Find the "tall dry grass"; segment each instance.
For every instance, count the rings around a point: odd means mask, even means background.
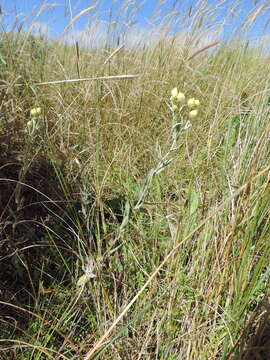
[[[22,30],[1,33],[1,161],[0,166],[1,208],[0,313],[1,329],[0,351],[3,359],[199,359],[252,359],[256,356],[267,360],[269,353],[267,336],[269,311],[268,293],[269,267],[269,60],[241,39],[217,43],[218,37],[205,42],[206,34],[213,34],[224,2],[220,1],[211,6],[205,1],[198,1],[195,7],[180,10],[179,3],[159,2],[151,21],[158,21],[159,11],[167,5],[167,16],[163,16],[159,33],[150,44],[140,43],[134,48],[124,43],[129,33],[120,21],[113,27],[121,9],[121,21],[135,17],[140,9],[125,0],[118,9],[111,7],[108,34],[100,47],[94,41],[89,49],[79,41],[66,45],[54,39],[45,39]],[[154,177],[143,205],[138,209],[134,208],[148,173],[157,163],[157,143],[164,152],[170,147],[172,116],[169,106],[170,90],[176,86],[189,97],[194,96],[201,100],[200,116],[180,139],[173,161],[164,171]],[[73,10],[65,32],[74,30],[77,20],[90,13],[97,25],[100,21],[98,3],[96,9]],[[30,110],[35,107],[43,109],[36,131],[30,136],[27,131]],[[258,3],[241,26],[243,30],[266,9]],[[79,278],[91,272],[94,276],[81,287],[77,286]],[[127,201],[131,210],[121,233]],[[236,8],[234,4],[228,11],[226,21]],[[113,78],[128,74],[129,78]]]

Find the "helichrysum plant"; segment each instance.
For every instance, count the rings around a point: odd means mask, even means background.
[[[174,159],[173,152],[179,148],[178,142],[180,137],[182,133],[192,126],[191,121],[198,117],[199,113],[200,100],[193,98],[191,98],[186,101],[186,97],[184,93],[179,91],[176,87],[171,90],[170,104],[168,104],[172,114],[171,143],[169,150],[163,155],[160,149],[160,146],[158,146],[158,158],[159,160],[156,166],[150,170],[148,174],[145,182],[140,193],[139,199],[137,201],[134,207],[134,210],[139,209],[142,205],[144,201],[150,187],[152,183],[153,177],[163,171]],[[117,239],[120,237],[129,221],[129,217],[130,209],[129,203],[127,202],[124,215],[123,221],[120,227],[119,232]]]
[[[29,168],[31,163],[41,147],[36,148],[33,155],[33,140],[36,139],[37,130],[40,128],[41,120],[41,107],[35,107],[30,110],[30,120],[26,123],[25,132],[28,136],[30,141],[27,141],[26,144],[24,155],[22,159],[22,166],[19,173],[19,181],[16,186],[15,193],[15,201],[19,210],[23,205],[23,199],[21,196],[21,187],[20,183],[23,183],[25,179],[25,176]]]
[[[41,108],[39,107],[35,108],[32,108],[30,112],[31,117],[35,118],[36,117],[40,115],[41,115]]]
[[[85,264],[83,267],[84,274],[81,276],[77,282],[77,287],[80,288],[84,288],[87,283],[90,279],[96,278],[96,276],[94,273],[94,264],[93,260],[87,257],[85,263]]]
[[[135,205],[135,209],[137,209],[142,205],[149,188],[152,182],[153,176],[159,173],[165,169],[170,163],[175,158],[171,157],[173,152],[179,148],[177,143],[181,134],[188,129],[191,125],[190,119],[195,119],[199,113],[198,108],[200,105],[200,101],[194,98],[190,98],[186,103],[186,97],[184,93],[179,91],[176,87],[171,90],[170,104],[169,106],[172,112],[172,140],[171,145],[168,151],[163,156],[160,151],[158,155],[159,161],[156,167],[152,168],[149,172],[145,183],[140,195],[139,199]],[[193,109],[190,111],[188,110]]]
[[[199,100],[194,98],[190,98],[187,103],[187,106],[190,108],[195,108],[199,106],[200,105],[200,101]]]
[[[39,128],[40,119],[39,119],[41,115],[41,109],[40,107],[36,107],[31,109],[30,114],[31,119],[27,122],[27,132],[29,135],[29,136],[33,137],[35,133]]]

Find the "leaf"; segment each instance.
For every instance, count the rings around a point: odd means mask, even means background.
[[[199,206],[199,199],[198,195],[194,189],[193,188],[190,194],[189,201],[190,206],[189,209],[189,211],[190,215],[194,214],[198,208]]]
[[[87,282],[91,279],[95,278],[97,276],[93,273],[94,267],[94,263],[92,259],[89,259],[87,256],[87,263],[84,269],[85,272],[84,275],[81,276],[77,282],[77,287],[84,287]]]
[[[225,145],[225,153],[235,145],[237,141],[239,131],[240,121],[240,116],[237,115],[231,119],[228,126],[227,137]]]
[[[129,221],[130,217],[130,206],[129,201],[126,201],[124,215],[122,222],[119,229],[119,233],[123,232],[125,228]]]
[[[89,259],[87,256],[87,259],[88,261],[86,266],[84,270],[85,270],[85,274],[88,278],[88,280],[92,278],[95,278],[96,276],[93,271],[94,269],[94,263],[92,259]]]
[[[89,276],[86,274],[85,274],[81,276],[77,282],[77,287],[84,287],[86,283],[89,279]]]

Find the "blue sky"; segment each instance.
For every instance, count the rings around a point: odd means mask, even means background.
[[[110,17],[122,24],[134,25],[135,33],[139,28],[141,32],[145,29],[157,27],[162,21],[164,25],[164,15],[175,11],[174,21],[179,18],[179,24],[182,15],[188,13],[190,8],[194,12],[196,12],[196,6],[201,1],[187,0],[128,0],[124,3],[132,3],[137,5],[130,6],[128,12],[121,7],[124,1],[116,0],[49,0],[45,1],[43,0],[0,0],[1,7],[4,15],[2,15],[2,25],[5,31],[9,30],[15,22],[15,17],[17,14],[17,23],[23,22],[25,30],[34,22],[44,32],[48,31],[50,37],[58,38],[69,23],[71,18],[77,15],[83,10],[95,5],[97,7],[82,16],[69,28],[69,31],[81,32],[97,18],[105,24],[109,21]],[[222,37],[227,38],[231,36],[233,29],[240,25],[250,12],[254,11],[268,1],[263,0],[238,0],[239,5],[235,8],[235,15],[227,18]],[[251,38],[256,38],[269,33],[270,25],[265,31],[264,27],[268,19],[270,19],[270,4],[265,9],[265,13],[260,16],[251,28],[248,37]],[[209,16],[209,22],[221,23],[235,1],[231,0],[227,0],[217,10],[213,11],[215,19],[211,18],[211,12],[206,12],[206,21]],[[218,0],[209,0],[206,5],[216,6]],[[153,18],[153,13],[159,11],[153,22],[149,21]],[[45,3],[47,4],[37,17],[36,16],[41,8]],[[172,28],[172,32],[178,28],[178,25]],[[213,25],[210,31],[214,31]],[[121,25],[123,29],[125,25]],[[103,31],[104,27],[99,31]]]

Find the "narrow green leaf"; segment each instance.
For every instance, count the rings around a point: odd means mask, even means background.
[[[189,201],[190,206],[189,211],[189,212],[191,216],[194,212],[195,213],[199,206],[199,199],[198,195],[194,189],[193,188],[190,194]]]

